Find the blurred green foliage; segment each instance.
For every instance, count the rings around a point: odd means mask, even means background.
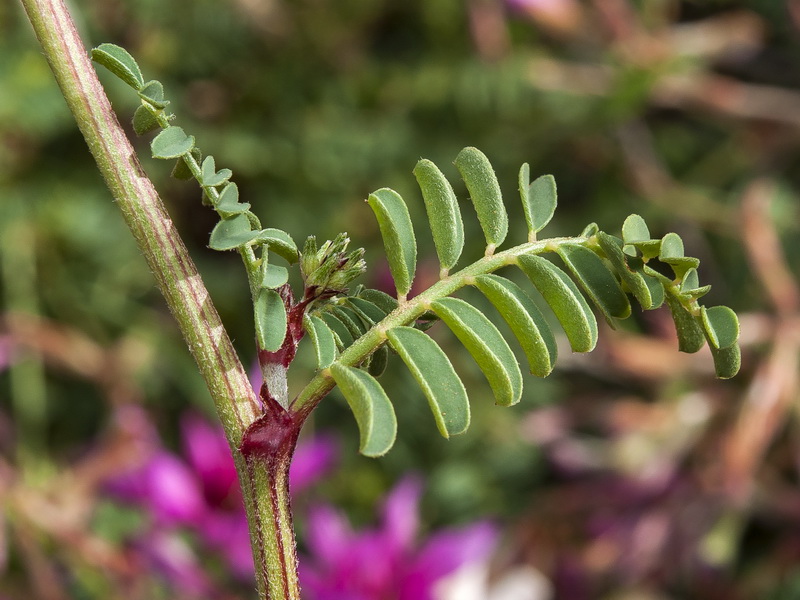
[[[492,160],[505,194],[514,197],[518,165],[529,161],[533,177],[552,172],[558,184],[560,208],[546,235],[577,234],[589,220],[613,232],[632,211],[644,215],[654,232],[680,231],[713,286],[708,302],[766,315],[772,311],[746,262],[739,203],[744,189],[757,176],[769,177],[776,185],[770,211],[792,272],[799,269],[800,112],[800,37],[796,4],[753,0],[622,2],[624,16],[609,16],[596,3],[577,4],[583,22],[561,25],[490,1],[412,0],[195,1],[177,6],[158,1],[88,0],[72,7],[88,49],[104,41],[122,45],[136,57],[146,77],[163,81],[179,124],[233,173],[243,198],[268,226],[281,227],[300,240],[313,233],[321,241],[347,230],[356,246],[365,246],[370,286],[386,279],[378,227],[363,200],[376,188],[388,185],[406,197],[414,219],[425,222],[421,198],[410,170],[421,156],[433,160],[457,183],[453,159],[462,146],[477,145]],[[0,5],[0,236],[3,254],[0,299],[3,313],[37,313],[48,327],[79,332],[125,366],[108,377],[127,378],[130,399],[143,401],[168,441],[177,444],[176,419],[189,406],[210,410],[210,401],[144,263],[98,175],[17,3]],[[513,434],[530,410],[552,406],[587,408],[586,397],[605,406],[613,397],[634,396],[647,404],[708,383],[688,368],[671,377],[627,379],[592,359],[574,358],[545,380],[530,381],[520,405],[510,410],[493,407],[488,387],[468,355],[453,360],[470,388],[474,422],[468,434],[446,441],[439,438],[425,402],[407,371],[393,368],[385,376],[398,413],[400,436],[394,450],[379,462],[356,456],[357,428],[340,397],[323,401],[311,427],[342,432],[345,467],[321,490],[363,520],[391,482],[409,469],[427,474],[430,487],[426,514],[432,524],[453,523],[491,514],[506,523],[527,512],[560,476],[529,437]],[[24,428],[25,436],[0,435],[0,454],[12,465],[30,443],[41,479],[79,456],[107,426],[116,381],[98,381],[82,371],[81,345],[69,349],[71,362],[47,353],[38,342],[22,346],[11,370],[0,373],[0,432]],[[252,318],[245,276],[234,253],[216,253],[205,248],[216,217],[200,205],[197,187],[169,178],[169,167],[149,158],[148,139],[135,140],[141,160],[161,192],[246,363],[253,358]],[[121,121],[129,123],[136,101],[113,76],[100,72]],[[311,373],[312,361],[305,348],[291,376],[296,390]],[[464,209],[468,252],[480,249],[478,221]],[[662,336],[660,316],[635,317],[638,332]],[[688,30],[733,15],[745,15],[735,26],[709,27],[693,39]],[[511,236],[524,237],[523,210],[511,201]],[[420,264],[418,278],[428,282],[437,276],[437,263]],[[755,588],[776,598],[793,597],[755,578]],[[435,257],[432,239],[420,234],[420,256]],[[732,382],[708,394],[734,396],[744,383]],[[42,406],[22,398],[38,380]],[[14,383],[14,370],[24,370],[27,388]],[[697,50],[711,39],[727,50]],[[689,83],[666,89],[671,76]],[[11,236],[22,230],[28,238],[16,244]],[[16,331],[4,319],[3,332]]]

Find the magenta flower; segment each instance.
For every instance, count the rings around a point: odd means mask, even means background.
[[[150,529],[133,541],[133,548],[153,568],[179,590],[201,598],[214,594],[213,584],[195,554],[178,533],[190,530],[207,550],[224,558],[232,573],[246,582],[254,576],[247,522],[233,462],[222,430],[194,414],[182,419],[182,456],[158,447],[150,431],[140,433],[153,449],[138,468],[122,474],[107,484],[113,496],[146,508],[152,519]],[[494,547],[497,531],[487,523],[436,532],[426,540],[418,542],[419,518],[418,506],[423,486],[417,478],[405,478],[390,492],[383,504],[380,526],[356,533],[340,512],[324,504],[312,508],[304,521],[308,554],[300,563],[301,584],[308,600],[433,600],[435,585],[464,566],[485,562]],[[328,472],[336,459],[336,445],[330,438],[320,437],[298,445],[290,475],[292,492],[296,494]]]
[[[193,563],[178,544],[169,542],[170,533],[180,527],[192,530],[208,549],[222,556],[236,576],[248,581],[253,577],[252,557],[246,518],[235,468],[223,431],[196,414],[189,414],[182,419],[182,457],[159,447],[154,448],[139,467],[119,475],[107,483],[107,491],[117,498],[146,508],[153,520],[151,530],[136,541],[135,546],[175,585],[181,584],[193,569]],[[303,490],[331,469],[336,459],[336,444],[330,437],[318,437],[298,445],[290,476],[293,494]],[[143,434],[153,447],[153,437],[147,432]],[[180,555],[170,556],[169,552],[181,548]]]
[[[435,584],[465,565],[486,560],[493,550],[496,538],[495,528],[487,523],[479,523],[460,529],[451,529],[435,533],[420,545],[416,543],[419,523],[418,506],[422,489],[419,479],[407,478],[399,483],[390,493],[384,502],[381,524],[377,528],[355,533],[343,515],[332,507],[324,505],[313,508],[308,518],[306,540],[310,555],[300,562],[301,585],[309,600],[433,600]]]

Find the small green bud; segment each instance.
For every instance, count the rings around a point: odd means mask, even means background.
[[[348,283],[363,273],[366,269],[366,265],[363,259],[364,250],[360,249],[346,253],[350,240],[346,233],[341,233],[333,240],[328,240],[318,250],[315,239],[312,235],[306,240],[301,257],[301,270],[305,283],[305,288],[322,291],[327,290],[344,290]]]
[[[327,287],[338,290],[345,289],[348,284],[366,271],[366,264],[363,259],[364,253],[364,248],[359,248],[348,255],[343,262],[340,260],[338,269],[334,271],[329,280]]]
[[[315,236],[309,236],[306,240],[303,247],[300,258],[300,266],[302,275],[305,281],[307,279],[309,274],[313,272],[319,265],[317,258],[317,252],[318,250]]]

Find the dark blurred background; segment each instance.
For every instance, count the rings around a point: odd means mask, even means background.
[[[364,198],[375,188],[390,186],[405,196],[417,221],[421,256],[417,279],[431,282],[439,270],[411,169],[421,156],[435,161],[466,198],[451,161],[464,145],[479,146],[495,165],[511,214],[510,244],[525,237],[522,213],[515,200],[517,169],[527,160],[533,174],[553,173],[559,186],[559,210],[543,236],[577,235],[589,221],[616,235],[628,213],[642,214],[656,237],[675,230],[701,262],[701,280],[713,286],[706,303],[729,305],[742,317],[743,369],[734,381],[715,381],[710,354],[679,355],[668,310],[636,313],[620,331],[602,325],[598,349],[585,357],[562,349],[558,367],[545,381],[527,377],[523,402],[511,409],[496,408],[477,368],[448,336],[439,336],[469,385],[474,421],[467,435],[442,440],[409,373],[392,367],[385,377],[401,423],[398,443],[389,455],[377,461],[357,455],[357,428],[346,406],[335,394],[322,403],[305,435],[338,438],[338,465],[299,500],[298,521],[303,546],[303,506],[324,500],[342,508],[358,528],[374,522],[379,501],[405,473],[415,472],[425,481],[421,535],[490,518],[501,532],[488,564],[488,587],[523,568],[546,581],[540,594],[499,599],[800,599],[800,426],[798,412],[800,213],[800,2],[793,0],[406,0],[244,0],[187,2],[86,0],[70,5],[88,49],[105,41],[122,45],[136,57],[147,79],[161,79],[179,124],[226,168],[265,225],[284,228],[300,243],[310,233],[322,241],[346,230],[371,267],[363,282],[373,287],[386,277],[379,231]],[[134,552],[147,508],[116,501],[103,482],[128,464],[143,440],[180,455],[182,421],[187,414],[213,415],[207,393],[149,272],[97,172],[17,2],[0,4],[0,502],[0,598],[150,598],[194,596]],[[201,205],[197,185],[169,178],[170,166],[149,158],[148,139],[133,140],[180,230],[246,365],[253,363],[252,316],[246,283],[237,255],[206,249],[215,215]],[[248,584],[234,577],[183,527],[176,538],[212,578],[218,597],[249,598]],[[139,99],[101,68],[101,79],[126,130]],[[313,371],[310,355],[302,352],[291,376],[297,390]],[[480,238],[478,224],[465,203],[467,240]],[[146,418],[148,434],[131,433],[130,413]],[[478,258],[481,243],[468,244],[465,259]]]

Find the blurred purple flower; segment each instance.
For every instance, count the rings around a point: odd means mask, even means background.
[[[375,600],[389,598],[400,600],[433,600],[435,584],[464,565],[485,560],[493,550],[496,538],[495,528],[487,523],[477,523],[459,530],[445,530],[434,534],[419,547],[415,543],[418,533],[418,506],[421,493],[421,483],[418,479],[408,478],[399,483],[384,501],[381,525],[377,528],[355,533],[341,513],[326,505],[313,507],[308,518],[306,540],[311,555],[300,563],[301,585],[311,600]]]
[[[213,587],[203,568],[198,562],[191,549],[184,540],[170,532],[155,530],[146,535],[141,537],[134,541],[133,546],[146,561],[150,570],[161,574],[177,588],[190,597],[208,597]]]
[[[183,457],[156,447],[137,468],[120,474],[106,483],[108,492],[117,498],[146,508],[153,519],[152,529],[137,542],[137,547],[147,550],[146,554],[154,563],[167,566],[172,565],[166,554],[170,547],[165,541],[165,531],[180,526],[187,527],[194,531],[207,547],[223,556],[234,574],[246,580],[252,578],[253,568],[248,529],[235,467],[222,429],[209,423],[198,415],[189,413],[181,422]],[[302,491],[330,470],[336,461],[336,442],[330,437],[318,437],[299,444],[290,473],[290,483],[293,494]],[[185,558],[175,558],[183,570],[171,567],[159,569],[178,585],[187,564]]]
[[[514,11],[530,18],[540,25],[552,31],[571,32],[580,24],[582,10],[580,4],[574,0],[506,0],[506,4]]]
[[[178,534],[179,527],[193,531],[207,549],[224,557],[233,574],[247,581],[252,577],[253,568],[247,523],[233,462],[222,430],[197,415],[188,415],[181,421],[182,457],[156,446],[136,469],[121,474],[108,483],[108,491],[118,498],[146,508],[152,517],[151,528],[134,541],[133,546],[148,563],[184,592],[200,596],[211,594],[212,587],[198,560]],[[383,503],[381,524],[376,528],[355,533],[340,512],[327,505],[312,507],[306,521],[306,539],[309,556],[301,561],[301,583],[310,600],[432,600],[434,585],[464,566],[485,561],[494,547],[497,531],[487,523],[478,523],[459,530],[452,529],[435,533],[422,543],[417,543],[419,524],[419,502],[423,486],[417,478],[406,478],[392,490]],[[331,438],[317,437],[298,446],[290,475],[293,494],[303,490],[330,470],[336,458],[336,445]]]

